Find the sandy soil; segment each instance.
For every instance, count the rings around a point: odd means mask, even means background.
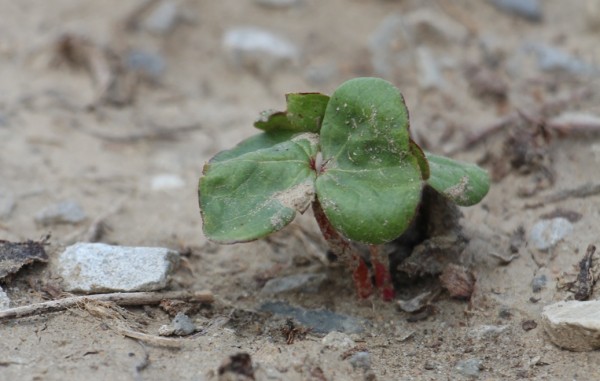
[[[600,352],[575,353],[559,349],[550,342],[539,323],[542,306],[570,296],[556,288],[561,273],[572,274],[588,244],[597,242],[600,195],[571,199],[526,209],[557,191],[596,182],[600,146],[596,137],[569,134],[536,144],[525,138],[526,174],[507,163],[522,137],[505,144],[518,126],[527,131],[563,110],[599,113],[598,81],[584,75],[540,71],[530,56],[514,62],[525,40],[552,45],[591,63],[600,62],[599,35],[585,22],[585,2],[543,1],[544,21],[538,24],[510,16],[481,1],[415,1],[305,0],[292,8],[272,9],[239,0],[177,2],[185,17],[169,33],[159,34],[123,26],[139,2],[2,0],[0,12],[0,189],[15,196],[16,208],[0,221],[0,239],[16,241],[39,238],[50,232],[50,264],[31,266],[3,285],[15,306],[43,300],[43,285],[61,286],[52,264],[65,245],[77,240],[93,221],[116,205],[123,205],[105,217],[109,228],[100,241],[127,246],[166,246],[188,253],[171,283],[170,289],[211,289],[218,301],[191,314],[203,331],[178,349],[142,344],[111,330],[106,317],[96,317],[82,309],[0,322],[0,380],[217,380],[217,367],[233,353],[248,352],[257,368],[256,379],[309,380],[444,380],[469,378],[455,369],[458,362],[474,358],[481,360],[480,380],[600,380]],[[483,203],[465,210],[461,223],[470,242],[459,259],[473,270],[478,282],[470,302],[454,300],[442,292],[432,303],[432,314],[417,322],[408,322],[410,315],[379,299],[357,300],[347,270],[325,268],[320,259],[327,248],[312,236],[316,226],[306,215],[270,240],[231,246],[216,246],[203,238],[195,188],[204,162],[217,152],[254,133],[251,124],[262,109],[284,107],[283,93],[297,91],[330,92],[346,79],[374,74],[368,47],[371,34],[389,14],[412,12],[420,7],[434,9],[470,31],[464,42],[432,42],[427,46],[443,63],[444,88],[424,90],[419,84],[417,67],[411,63],[388,77],[403,90],[410,112],[413,135],[432,152],[455,152],[453,157],[482,163],[497,179]],[[89,43],[121,54],[131,48],[157,52],[166,59],[166,70],[156,81],[140,80],[131,102],[117,106],[98,101],[98,86],[87,72],[57,61],[57,42],[64,33],[85,37]],[[370,352],[371,372],[353,368],[342,349],[325,348],[316,332],[289,345],[279,330],[285,319],[257,312],[263,301],[280,300],[306,308],[323,308],[370,321],[362,333],[351,335],[359,349]],[[289,39],[301,49],[301,60],[266,75],[231,66],[222,49],[222,36],[231,26],[261,26]],[[572,234],[548,253],[539,253],[524,241],[516,245],[517,258],[506,264],[497,258],[511,256],[511,236],[520,225],[527,234],[540,217],[559,208],[581,214]],[[307,272],[327,272],[328,278],[318,293],[293,293],[267,297],[259,292],[268,278]],[[79,201],[89,218],[79,225],[37,226],[33,216],[45,206],[64,199]],[[477,95],[469,83],[470,67],[490,69],[497,76],[490,83],[506,83],[506,101]],[[463,150],[457,149],[465,139],[518,109],[530,116]],[[158,307],[130,309],[145,324],[142,330],[153,334],[171,318]],[[591,90],[585,98],[539,116],[534,112],[547,101],[582,88]],[[152,178],[164,173],[180,176],[185,185],[179,189],[152,190]],[[398,292],[403,299],[440,286],[435,276]],[[498,56],[497,68],[490,66],[480,48],[483,37],[489,37]],[[494,337],[477,337],[481,325],[508,325],[507,329]],[[195,127],[167,138],[146,134],[156,128]],[[531,279],[544,274],[549,281],[539,293],[532,292]],[[308,80],[306,73],[310,68],[324,71],[322,81]],[[539,324],[528,332],[522,326],[529,319]],[[545,173],[553,173],[553,182],[544,188]]]

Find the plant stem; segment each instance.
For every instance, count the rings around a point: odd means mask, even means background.
[[[369,245],[369,249],[371,256],[372,267],[374,268],[375,282],[377,288],[381,289],[383,300],[388,301],[393,300],[395,293],[391,278],[389,266],[389,260],[388,255],[385,254],[381,256],[379,254],[380,246],[376,245]]]
[[[368,268],[362,257],[352,248],[351,243],[336,230],[331,224],[324,212],[318,199],[312,203],[313,213],[324,238],[327,242],[331,251],[343,261],[348,263],[353,272],[353,278],[359,297],[366,298],[372,294],[372,285]]]

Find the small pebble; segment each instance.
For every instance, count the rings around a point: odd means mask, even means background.
[[[445,88],[446,84],[439,66],[434,57],[431,49],[424,47],[417,47],[416,53],[418,68],[418,79],[420,87],[425,90],[436,89],[440,89]]]
[[[234,67],[255,70],[261,75],[270,75],[274,70],[282,68],[286,65],[296,63],[300,55],[298,48],[288,40],[278,36],[271,32],[257,27],[239,27],[228,30],[223,37],[223,45],[228,58]]]
[[[58,262],[59,273],[63,281],[65,291],[89,293],[114,292],[154,291],[166,288],[168,276],[177,265],[179,260],[179,253],[166,248],[112,246],[100,243],[79,243],[68,247],[59,255]]]
[[[564,301],[543,307],[542,318],[542,325],[553,343],[559,347],[574,351],[589,351],[600,349],[600,300],[592,301]]]
[[[535,248],[542,251],[547,250],[553,247],[567,236],[573,232],[573,225],[565,218],[561,217],[547,220],[542,220],[536,223],[532,228],[530,232],[529,239]]]
[[[366,372],[367,371],[371,369],[371,354],[368,352],[363,351],[355,353],[349,359],[350,364],[352,365],[354,369],[361,369]]]
[[[461,374],[468,377],[478,377],[480,372],[483,368],[482,364],[482,360],[478,358],[470,358],[472,359],[462,360],[457,363],[455,367],[456,371]]]
[[[174,174],[162,174],[153,177],[151,183],[151,189],[155,191],[169,190],[176,189],[180,189],[184,187],[185,183],[183,179],[178,175]]]
[[[170,325],[164,325],[159,328],[159,335],[164,336],[187,336],[195,332],[197,328],[193,322],[185,313],[179,312],[172,321]]]
[[[540,69],[544,71],[561,71],[575,75],[594,75],[600,73],[600,69],[562,50],[548,45],[537,43],[530,43],[526,45],[526,49],[534,54],[537,58],[537,62]]]
[[[470,336],[480,339],[486,340],[491,339],[495,339],[509,330],[509,325],[482,325],[475,328],[469,332]]]
[[[444,13],[434,8],[423,7],[404,15],[406,31],[410,37],[417,45],[428,44],[433,44],[444,45],[450,43],[460,43],[466,40],[469,33],[466,27],[448,16]]]
[[[547,283],[547,278],[545,274],[538,276],[533,278],[532,283],[532,290],[535,294],[536,293],[540,292],[545,287]]]
[[[504,12],[516,15],[531,21],[542,21],[542,11],[539,0],[490,0],[491,3],[500,10]]]
[[[46,207],[40,211],[35,216],[35,221],[44,226],[55,224],[76,224],[85,220],[87,216],[78,202],[70,200],[66,200]]]
[[[166,34],[172,30],[176,24],[178,17],[178,11],[177,4],[173,1],[164,1],[155,8],[143,22],[143,27],[150,32],[158,34]]]
[[[149,79],[154,81],[158,81],[165,71],[166,65],[164,58],[159,54],[141,50],[133,49],[126,55],[126,63],[128,68],[143,74]]]
[[[330,348],[336,350],[346,350],[351,348],[356,345],[354,341],[347,334],[340,332],[336,331],[332,331],[325,336],[321,341],[322,345],[326,348]]]

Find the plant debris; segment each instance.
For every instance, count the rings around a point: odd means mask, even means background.
[[[48,236],[40,241],[9,242],[10,241],[0,240],[0,280],[16,273],[24,266],[34,262],[41,262],[45,263],[49,260],[44,248],[50,236]]]
[[[251,357],[248,353],[241,352],[231,356],[221,364],[222,365],[218,368],[219,380],[233,380],[233,379],[241,381],[244,380],[254,380],[254,370]],[[244,377],[238,378],[226,378],[226,373],[231,373],[235,375],[239,375]]]
[[[286,339],[286,343],[289,345],[293,344],[296,339],[300,339],[301,340],[305,339],[306,335],[313,329],[300,326],[297,326],[292,319],[288,318],[285,323],[281,328],[281,332]]]
[[[569,282],[565,285],[567,290],[574,293],[574,300],[584,301],[589,299],[593,292],[594,285],[600,277],[600,261],[596,261],[593,259],[596,249],[594,245],[590,244],[588,247],[584,256],[577,266],[579,271],[576,280],[573,282]]]
[[[475,287],[476,279],[472,272],[465,267],[453,264],[449,264],[441,275],[440,278],[442,285],[449,293],[452,298],[467,300],[470,299]]]

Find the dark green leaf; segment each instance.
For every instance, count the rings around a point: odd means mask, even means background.
[[[353,240],[374,244],[387,242],[401,235],[411,222],[419,203],[423,184],[418,160],[411,152],[408,128],[408,113],[401,94],[394,86],[384,80],[373,78],[359,78],[344,83],[335,92],[328,103],[321,131],[321,145],[324,165],[316,183],[317,195],[325,213],[333,226],[344,235]]]
[[[311,165],[317,153],[318,136],[310,133],[296,134],[291,140],[253,151],[236,147],[238,151],[226,158],[228,154],[223,154],[218,160],[209,162],[204,169],[204,176],[200,179],[199,190],[199,198],[205,235],[211,240],[222,243],[242,242],[261,238],[284,227],[292,221],[297,211],[303,212],[310,204],[314,197],[314,182],[316,174]]]
[[[294,130],[306,132],[319,132],[329,98],[327,95],[316,93],[292,93],[286,95],[287,105],[287,116]]]

